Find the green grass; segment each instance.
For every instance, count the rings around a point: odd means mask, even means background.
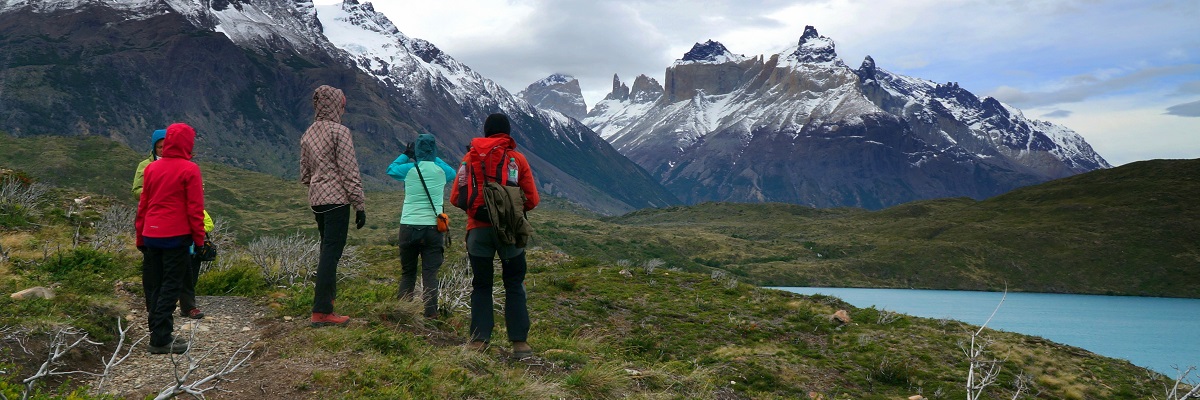
[[[529,215],[537,233],[532,244],[608,262],[627,260],[636,265],[657,258],[670,267],[699,272],[720,268],[749,282],[766,286],[826,286],[949,289],[1026,291],[1184,297],[1200,297],[1200,269],[1200,206],[1190,200],[1200,196],[1200,160],[1158,160],[1133,163],[1021,189],[982,202],[964,198],[918,201],[874,212],[857,209],[815,209],[798,205],[706,203],[693,206],[643,210],[605,219],[560,199],[549,198]],[[134,203],[126,188],[140,157],[124,146],[99,138],[16,138],[0,135],[0,167],[17,168],[45,182],[83,192],[110,194],[113,202]],[[261,235],[316,234],[305,199],[305,188],[297,182],[216,164],[203,164],[208,211],[234,228],[233,233],[243,244]],[[350,232],[349,244],[363,244],[395,236],[403,192],[368,192],[368,226]],[[453,214],[455,240],[461,240],[462,214]]]
[[[441,321],[424,321],[418,303],[396,300],[397,268],[387,212],[369,228],[354,233],[366,265],[358,277],[339,283],[338,311],[355,318],[350,327],[311,329],[298,322],[270,324],[257,348],[270,349],[254,365],[271,365],[276,360],[313,367],[301,376],[272,376],[292,383],[290,396],[301,398],[733,398],[794,399],[818,392],[828,398],[893,399],[920,393],[960,399],[967,366],[958,345],[973,328],[962,323],[905,316],[886,324],[878,323],[880,310],[854,308],[833,297],[799,295],[752,286],[739,274],[711,274],[703,264],[683,264],[696,257],[733,269],[733,262],[776,264],[793,246],[834,255],[828,262],[844,262],[876,251],[881,245],[851,231],[845,244],[813,236],[793,243],[771,242],[789,229],[768,225],[736,230],[737,218],[752,217],[778,222],[789,216],[830,224],[845,218],[882,218],[859,210],[813,210],[795,206],[741,207],[711,205],[644,212],[605,221],[555,210],[535,215],[536,221],[585,233],[553,233],[589,246],[632,246],[668,261],[650,271],[640,253],[597,252],[629,263],[564,254],[546,237],[529,254],[528,290],[533,324],[529,338],[539,357],[529,362],[512,359],[502,322],[497,325],[492,349],[482,354],[464,349],[470,317],[466,309],[454,309]],[[0,326],[20,326],[41,333],[65,323],[82,327],[101,339],[115,329],[115,316],[126,315],[116,299],[117,289],[139,294],[136,252],[128,245],[116,254],[70,248],[76,225],[88,236],[87,220],[118,201],[98,196],[94,208],[83,217],[67,219],[52,209],[78,193],[59,189],[29,227],[3,228],[3,242],[14,256],[0,265],[0,289],[11,291],[55,280],[64,288],[56,300],[1,300]],[[1167,378],[1123,362],[1029,336],[987,331],[1006,372],[991,394],[1008,399],[1017,372],[1035,375],[1042,398],[1148,398],[1165,384]],[[244,260],[228,270],[214,270],[201,275],[200,294],[242,294],[270,307],[269,321],[307,317],[313,295],[311,286],[267,288],[257,270]],[[248,224],[279,224],[280,232],[310,224],[304,212],[255,217],[273,202],[256,203],[234,197]],[[40,360],[5,348],[0,356],[13,360],[10,373],[0,376],[0,389],[11,393],[14,382],[31,373]],[[42,394],[62,396],[87,389],[70,382],[38,386]],[[462,267],[463,248],[459,241],[450,247],[444,269]],[[93,367],[103,348],[74,359],[78,368]],[[840,326],[828,317],[838,309],[847,309],[855,322]],[[263,197],[286,198],[278,185],[259,187]],[[691,227],[680,222],[697,213],[708,217]],[[382,205],[398,194],[368,194]],[[245,188],[232,173],[223,185]],[[952,199],[929,207],[965,207]]]

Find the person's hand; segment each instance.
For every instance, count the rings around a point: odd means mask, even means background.
[[[356,212],[355,223],[356,229],[361,229],[365,224],[366,220],[366,216],[365,211],[360,210]]]

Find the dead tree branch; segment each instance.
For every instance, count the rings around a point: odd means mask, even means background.
[[[145,335],[126,348],[124,356],[118,357],[123,349],[128,332],[132,326],[122,328],[122,318],[117,317],[118,329],[119,334],[117,343],[111,356],[107,358],[102,358],[104,365],[103,371],[100,375],[100,379],[95,389],[95,393],[103,393],[103,388],[108,379],[112,369],[126,360],[131,355],[133,351],[142,341],[147,339],[149,335]]]
[[[36,373],[22,381],[26,386],[21,399],[27,399],[37,381],[48,376],[75,374],[85,374],[94,376],[97,374],[84,371],[71,371],[63,372],[57,371],[61,357],[73,349],[83,344],[100,345],[100,343],[89,340],[87,333],[71,327],[65,327],[57,330],[49,346],[49,354],[47,360],[41,365]],[[78,336],[73,342],[69,342],[73,336]]]

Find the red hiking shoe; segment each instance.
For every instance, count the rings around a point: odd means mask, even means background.
[[[312,313],[310,321],[312,327],[321,327],[333,325],[340,326],[347,326],[350,317],[338,315],[334,313]]]

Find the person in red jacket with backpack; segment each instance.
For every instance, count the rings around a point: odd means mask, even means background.
[[[191,161],[196,133],[193,128],[182,122],[167,127],[161,158],[147,165],[143,175],[143,186],[135,219],[136,245],[146,249],[142,274],[150,335],[149,351],[153,354],[182,353],[188,349],[187,340],[173,337],[173,312],[191,261],[188,247],[194,245],[199,251],[205,244],[206,234],[204,228],[204,198],[202,177],[198,165]]]
[[[530,325],[524,282],[527,268],[524,248],[500,243],[484,208],[485,201],[482,193],[485,182],[494,181],[503,185],[519,187],[525,196],[523,211],[533,210],[537,205],[539,198],[533,175],[525,156],[516,150],[516,143],[509,134],[512,128],[506,114],[496,113],[488,116],[484,125],[484,137],[473,139],[469,150],[464,158],[451,192],[451,203],[467,212],[467,227],[466,244],[473,276],[471,303],[470,347],[481,351],[487,348],[494,325],[492,289],[494,280],[493,258],[499,254],[502,266],[502,278],[505,290],[504,314],[508,337],[513,347],[513,355],[519,359],[532,356],[532,349],[526,341]]]

